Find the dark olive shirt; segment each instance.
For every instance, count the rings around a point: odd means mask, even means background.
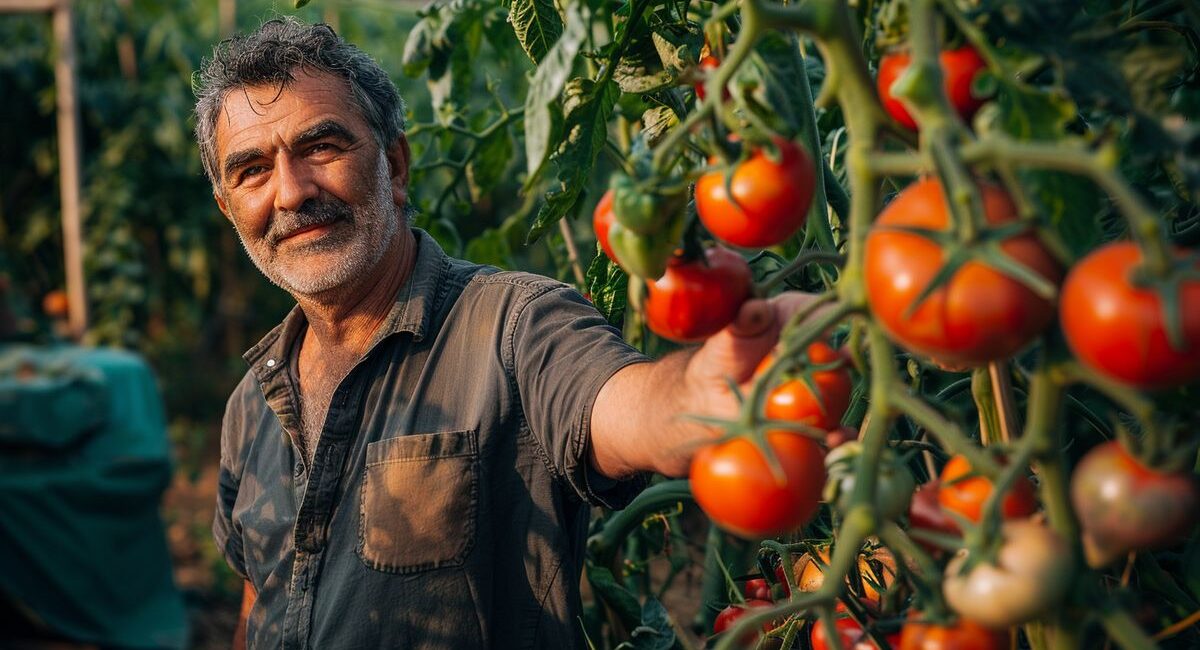
[[[626,344],[585,299],[565,284],[532,274],[499,271],[448,257],[426,233],[414,231],[418,244],[415,268],[365,355],[336,389],[311,465],[296,443],[302,436],[297,384],[289,358],[307,322],[298,308],[244,356],[251,369],[232,394],[223,422],[220,484],[213,536],[232,568],[254,586],[259,595],[248,621],[248,644],[262,648],[581,648],[579,583],[590,504],[621,508],[642,486],[641,481],[614,482],[593,471],[588,460],[591,412],[598,391],[618,369],[646,359]]]

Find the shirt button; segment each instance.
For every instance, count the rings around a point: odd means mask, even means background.
[[[299,477],[303,475],[304,471],[304,466],[302,462],[297,462],[294,467],[294,476]]]
[[[272,358],[267,360],[266,364],[269,368],[273,367],[276,363],[275,359]]]

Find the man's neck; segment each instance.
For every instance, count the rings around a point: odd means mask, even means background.
[[[340,356],[349,355],[357,357],[364,353],[371,340],[390,312],[397,294],[412,272],[416,256],[416,242],[411,229],[402,227],[374,270],[370,279],[329,295],[315,296],[297,296],[297,302],[305,314],[308,324],[304,346]]]

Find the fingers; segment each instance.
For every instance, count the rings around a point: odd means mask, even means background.
[[[776,310],[772,304],[766,300],[758,299],[752,299],[745,302],[741,307],[734,321],[730,326],[731,334],[736,337],[743,338],[760,336],[768,330],[777,320]]]

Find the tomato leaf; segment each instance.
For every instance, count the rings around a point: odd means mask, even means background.
[[[668,650],[674,646],[676,639],[676,635],[670,623],[668,612],[660,601],[652,597],[648,597],[642,607],[641,613],[642,623],[631,632],[630,640],[619,645],[618,649],[637,650]]]
[[[627,301],[628,276],[601,251],[597,245],[597,254],[588,269],[586,275],[587,289],[594,305],[607,321],[615,327],[620,328],[622,323]]]
[[[525,186],[526,190],[536,183],[546,162],[553,151],[551,143],[557,140],[557,111],[554,110],[571,74],[576,57],[589,33],[590,15],[585,13],[586,9],[580,3],[573,6],[567,16],[566,29],[546,54],[533,75],[525,102],[525,144],[528,176]]]
[[[509,18],[518,41],[525,52],[534,63],[540,63],[553,45],[557,42],[563,31],[563,21],[556,8],[553,0],[512,0],[509,9]]]
[[[607,123],[621,91],[614,82],[607,82],[598,87],[588,79],[574,79],[566,90],[565,109],[565,141],[554,157],[558,170],[558,186],[546,194],[546,201],[537,214],[526,240],[527,244],[535,241],[560,219],[578,206],[580,197],[589,180],[596,158],[607,142]],[[528,126],[529,117],[527,112],[526,121]]]
[[[477,201],[483,196],[492,191],[501,180],[513,156],[514,148],[512,137],[507,128],[500,128],[493,132],[476,144],[477,148],[466,169],[468,183],[473,201]]]
[[[585,573],[596,597],[606,603],[613,611],[628,630],[638,627],[641,620],[641,609],[634,594],[618,582],[609,568],[588,561]]]

